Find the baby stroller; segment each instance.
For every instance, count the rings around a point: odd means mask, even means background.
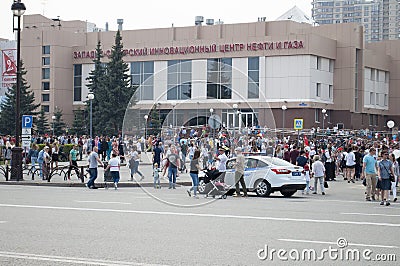
[[[226,192],[227,194],[227,187],[224,183],[224,179],[220,176],[224,173],[214,169],[210,170],[206,170],[204,171],[205,175],[204,178],[205,188],[204,193],[206,194],[205,197],[211,197],[215,198],[217,196],[221,199],[226,199],[227,197]]]

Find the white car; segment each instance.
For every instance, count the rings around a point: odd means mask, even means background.
[[[305,176],[303,172],[303,168],[292,164],[284,160],[275,157],[259,156],[250,156],[245,158],[245,170],[244,179],[248,191],[256,192],[257,196],[268,196],[272,193],[278,191],[285,197],[289,197],[296,193],[297,190],[304,190],[306,186]],[[228,160],[227,164],[227,168],[225,176],[225,183],[233,189],[235,188],[235,169],[234,171],[235,158],[233,158]]]

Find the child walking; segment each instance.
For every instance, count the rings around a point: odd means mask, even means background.
[[[310,169],[308,164],[307,163],[304,167],[305,178],[306,182],[306,187],[304,191],[303,190],[302,194],[306,193],[308,195],[310,191]]]
[[[160,177],[159,174],[161,171],[160,167],[159,169],[157,162],[156,164],[155,162],[153,170],[154,184],[154,188],[157,189],[161,189],[160,181]]]

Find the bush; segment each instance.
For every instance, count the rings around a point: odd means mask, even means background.
[[[60,145],[59,148],[59,152],[63,152],[64,153],[68,156],[70,152],[73,148],[74,144],[66,144],[64,145]],[[39,151],[43,149],[46,145],[44,144],[38,144],[38,149]]]

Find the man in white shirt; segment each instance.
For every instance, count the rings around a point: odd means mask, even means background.
[[[228,158],[225,153],[225,151],[222,147],[220,148],[219,149],[219,154],[217,158],[215,159],[219,161],[219,163],[217,169],[218,170],[222,172],[225,172],[226,170],[226,165]]]
[[[320,159],[319,155],[316,155],[312,158],[314,159],[314,163],[312,165],[312,174],[314,178],[314,190],[313,194],[317,194],[317,189],[318,181],[321,187],[322,195],[325,195],[324,188],[324,181],[325,169],[324,165],[320,160]]]
[[[346,162],[346,174],[348,182],[348,183],[353,182],[351,183],[355,183],[354,178],[355,173],[356,161],[355,155],[353,151],[353,147],[350,147],[348,151],[349,151],[345,158]]]
[[[113,179],[114,185],[115,190],[117,190],[117,186],[120,179],[120,173],[119,175],[120,167],[120,160],[114,152],[112,155],[112,158],[109,160],[107,168],[106,167],[105,171],[110,170],[110,173]]]

